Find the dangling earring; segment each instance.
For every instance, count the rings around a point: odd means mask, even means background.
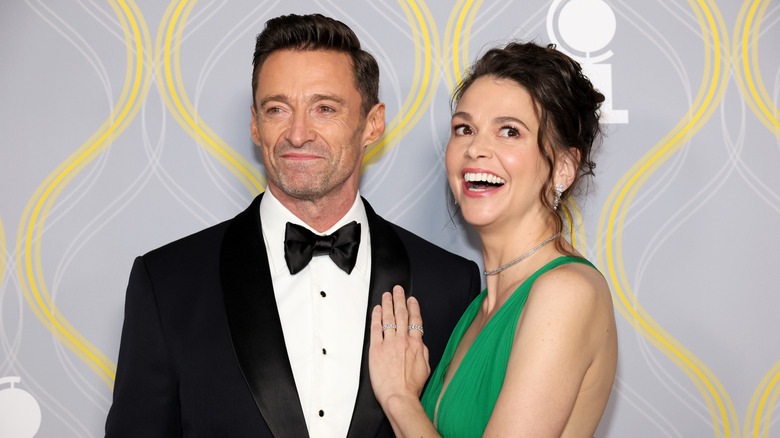
[[[562,193],[564,188],[564,184],[556,184],[555,187],[555,194],[553,202],[553,209],[556,211],[558,207],[560,202]]]

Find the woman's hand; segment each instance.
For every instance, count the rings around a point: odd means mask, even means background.
[[[381,305],[374,308],[371,318],[371,324],[369,358],[369,372],[373,390],[389,421],[397,437],[435,437],[439,436],[425,412],[419,400],[420,393],[430,373],[428,350],[422,341],[423,331],[419,304],[413,296],[406,300],[402,286],[395,286],[392,294],[388,292],[383,294]]]
[[[423,387],[430,373],[428,350],[422,340],[422,320],[418,301],[413,297],[405,299],[403,288],[395,285],[392,294],[388,292],[383,294],[382,305],[374,308],[371,319],[369,359],[369,370],[372,386],[376,397],[389,417],[393,414],[389,411],[397,402],[417,404]]]

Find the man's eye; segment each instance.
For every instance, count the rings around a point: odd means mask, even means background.
[[[333,107],[325,105],[321,106],[320,107],[320,111],[323,112],[328,113],[335,112],[335,110]]]

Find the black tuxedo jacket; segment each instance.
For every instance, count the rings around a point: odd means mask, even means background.
[[[125,312],[112,405],[106,423],[106,437],[304,437],[308,435],[287,353],[275,300],[261,228],[258,196],[248,209],[228,221],[172,243],[136,259],[128,285]],[[393,436],[391,428],[373,394],[368,375],[367,357],[371,308],[380,302],[380,295],[398,283],[420,300],[432,369],[438,364],[453,327],[480,287],[480,277],[476,264],[439,248],[377,216],[364,199],[371,235],[372,267],[359,389],[348,437]]]

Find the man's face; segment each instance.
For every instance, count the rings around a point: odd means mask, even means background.
[[[281,50],[272,53],[264,62],[259,73],[257,89],[252,110],[252,138],[261,149],[268,179],[268,187],[276,197],[283,202],[330,200],[337,202],[352,202],[357,192],[362,158],[366,146],[377,140],[384,130],[384,106],[378,103],[365,118],[361,116],[361,95],[355,86],[350,57],[344,53],[322,50]]]

